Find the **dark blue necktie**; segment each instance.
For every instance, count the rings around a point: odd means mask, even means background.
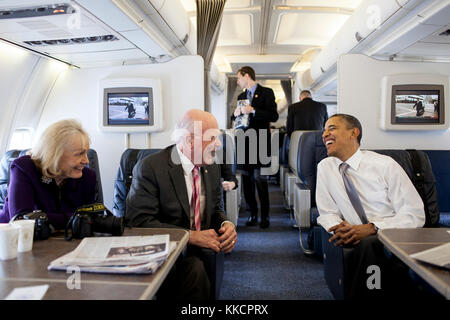
[[[346,163],[344,162],[339,165],[339,170],[342,176],[344,182],[345,188],[351,203],[359,217],[363,225],[368,223],[367,215],[366,217],[365,211],[361,203],[361,201],[354,185],[347,175],[347,170],[350,166]]]

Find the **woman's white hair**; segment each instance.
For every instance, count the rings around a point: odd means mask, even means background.
[[[41,169],[43,175],[52,178],[59,177],[62,173],[59,164],[67,145],[71,140],[74,135],[80,136],[84,145],[88,147],[90,142],[88,134],[82,127],[79,121],[72,119],[68,119],[66,120],[62,120],[55,123],[50,126],[44,131],[31,151],[31,157],[37,167]]]

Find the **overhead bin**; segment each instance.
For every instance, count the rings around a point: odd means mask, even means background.
[[[340,55],[351,53],[362,53],[372,56],[380,56],[385,59],[392,55],[399,53],[402,49],[407,48],[427,35],[439,30],[446,26],[441,23],[442,16],[448,16],[448,2],[435,0],[366,0],[356,9],[354,13],[344,24],[336,34],[311,63],[311,68],[302,74],[296,76],[300,81],[302,88],[312,88],[318,91],[323,85],[322,81],[329,82],[336,72],[336,64]]]
[[[189,54],[196,54],[196,33],[183,6],[180,1],[150,0],[111,0],[115,4],[152,38],[155,42],[174,56]]]
[[[366,38],[369,34],[381,26],[387,20],[398,11],[403,9],[397,0],[368,0],[362,2],[360,6],[356,9],[354,14],[346,21],[342,27],[312,62],[310,74],[312,80],[315,81],[324,73],[337,62],[339,55],[350,52],[361,40]],[[402,6],[409,1],[401,1]]]

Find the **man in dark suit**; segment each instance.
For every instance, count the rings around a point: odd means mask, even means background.
[[[288,114],[286,128],[287,134],[290,136],[293,131],[300,130],[322,130],[325,124],[328,119],[327,109],[325,104],[317,102],[312,99],[310,91],[306,90],[302,90],[300,94],[300,101],[289,106],[288,110]]]
[[[247,226],[256,225],[258,210],[255,194],[255,186],[258,191],[261,207],[261,220],[260,227],[265,228],[269,227],[269,204],[268,183],[260,174],[260,167],[270,165],[270,162],[264,164],[261,158],[270,156],[271,137],[270,130],[270,122],[274,122],[278,120],[278,116],[277,107],[274,94],[272,89],[264,87],[256,83],[255,78],[255,72],[250,66],[246,66],[239,69],[237,73],[237,84],[246,91],[238,95],[238,100],[244,100],[248,99],[249,103],[241,107],[237,107],[232,117],[232,121],[241,114],[249,114],[249,124],[245,131],[245,143],[237,143],[238,165],[243,164],[242,168],[244,172],[243,177],[243,186],[245,199],[250,211],[250,216],[246,224]],[[245,152],[245,158],[244,163],[239,163],[239,155]],[[237,130],[237,135],[239,135],[239,130]],[[252,162],[252,158],[257,160]]]
[[[176,144],[168,147],[160,152],[147,157],[137,163],[133,170],[133,178],[131,188],[127,198],[126,224],[133,227],[183,228],[191,231],[187,254],[177,262],[166,290],[167,294],[179,299],[210,299],[210,283],[202,257],[202,248],[208,248],[215,251],[229,253],[233,249],[236,242],[237,236],[234,224],[226,220],[221,199],[221,188],[220,184],[221,172],[220,166],[214,163],[215,151],[221,145],[218,139],[219,132],[217,122],[213,115],[207,112],[193,109],[188,111],[179,122],[174,133]]]

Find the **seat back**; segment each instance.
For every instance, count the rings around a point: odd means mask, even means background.
[[[162,149],[128,149],[123,152],[121,158],[119,168],[117,173],[114,188],[114,197],[113,214],[118,217],[124,217],[126,210],[126,198],[128,193],[131,186],[133,169],[137,162],[146,157],[150,155],[160,151]]]
[[[88,167],[94,170],[96,174],[96,198],[95,202],[99,203],[103,203],[103,193],[101,179],[99,164],[97,153],[94,149],[89,149],[87,154],[89,162]]]
[[[288,164],[289,162],[289,167],[294,174],[301,179],[299,176],[298,171],[298,164],[299,158],[298,160],[299,152],[298,154],[300,140],[304,134],[310,134],[316,132],[317,132],[321,134],[321,131],[311,130],[297,130],[291,133],[291,140],[289,144],[289,157]]]
[[[450,213],[450,150],[424,150],[428,157],[430,161],[432,170],[436,181],[436,187],[439,199],[438,202],[439,208],[441,212]]]
[[[289,153],[290,137],[285,132],[283,139],[280,155],[280,165],[287,166],[288,166]]]
[[[270,156],[270,166],[267,166],[261,167],[260,171],[261,175],[266,176],[272,176],[277,174],[279,170],[280,159],[279,156],[279,136],[280,134],[278,130],[275,130],[271,132],[271,138],[270,136],[271,145],[270,149],[271,151],[270,155],[263,155],[266,156]]]
[[[0,162],[0,210],[2,210],[7,196],[8,188],[10,177],[10,167],[12,162],[17,158],[22,156],[26,154],[29,149],[24,150],[10,150],[5,153]]]
[[[10,178],[10,167],[12,162],[19,157],[26,155],[30,149],[25,149],[23,150],[10,150],[5,153],[0,162],[0,210],[2,210],[6,199]],[[103,195],[100,172],[98,158],[96,151],[93,149],[88,149],[88,158],[89,162],[88,167],[94,170],[96,174],[96,202],[100,202],[103,203]]]
[[[306,131],[299,137],[297,154],[296,171],[298,177],[307,187],[311,192],[311,207],[315,207],[315,196],[317,176],[317,164],[323,159],[327,157],[327,152],[322,140],[322,131]]]
[[[237,167],[236,162],[236,155],[235,136],[233,130],[222,130],[222,134],[219,137],[222,147],[216,150],[216,155],[217,163],[223,164],[222,163],[231,165],[233,174],[236,174]]]

